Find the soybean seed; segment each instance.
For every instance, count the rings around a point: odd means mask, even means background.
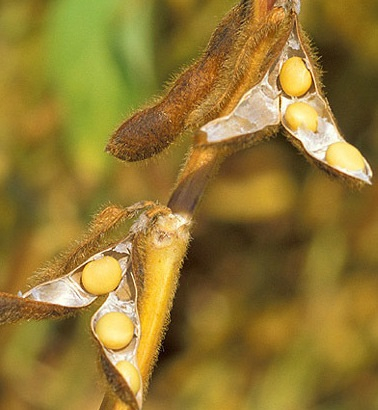
[[[330,145],[327,150],[325,160],[329,165],[339,167],[351,171],[362,171],[365,167],[365,163],[364,159],[362,155],[358,149],[352,145],[346,142],[341,141]]]
[[[110,312],[101,317],[98,321],[95,328],[96,333],[99,339],[107,349],[118,350],[123,348],[127,346],[131,341],[133,337],[134,333],[134,325],[131,319],[126,315],[120,312]]]
[[[290,96],[298,97],[304,95],[310,88],[312,84],[312,77],[310,72],[307,68],[302,58],[298,57],[292,57],[285,61],[285,62],[282,66],[279,77],[281,86],[284,92]]]
[[[285,119],[289,128],[295,131],[301,128],[312,131],[312,132],[316,132],[318,127],[318,115],[316,111],[313,107],[306,103],[302,102],[297,102],[288,106],[285,113]]]
[[[141,386],[140,377],[138,370],[136,369],[134,365],[127,361],[121,361],[116,364],[117,371],[118,370],[121,374],[124,379],[125,379],[133,393],[136,394],[139,390]]]
[[[118,261],[114,258],[110,256],[103,256],[105,257],[90,262],[84,267],[81,280],[83,286],[86,291],[95,295],[102,295],[110,292],[117,288],[122,278],[122,270]]]

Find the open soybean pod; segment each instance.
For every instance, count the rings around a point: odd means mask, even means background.
[[[282,69],[294,59],[302,60],[312,79],[312,83],[307,91],[299,96],[293,96],[282,90],[280,97],[280,114],[281,122],[287,132],[288,139],[297,147],[312,161],[327,172],[335,176],[340,177],[353,185],[366,183],[371,184],[372,171],[367,161],[358,150],[346,142],[338,128],[329,104],[322,92],[307,42],[296,18],[294,28],[277,64],[281,74],[280,83],[283,90],[283,84],[297,81],[296,75],[289,75],[285,78],[282,77]]]
[[[141,215],[135,226],[127,270],[118,289],[110,293],[106,301],[92,318],[92,331],[101,348],[101,363],[111,389],[104,399],[103,408],[125,408],[124,405],[133,410],[141,409],[143,397],[146,393],[148,384],[167,325],[170,310],[178,281],[179,273],[188,244],[191,221],[183,216],[172,213],[169,208],[157,206]]]
[[[72,315],[79,309],[87,306],[94,302],[98,297],[118,287],[121,281],[129,255],[127,246],[131,242],[127,239],[115,246],[101,251],[93,255],[81,264],[68,273],[58,278],[43,282],[24,293],[17,296],[0,293],[0,323],[12,323],[20,320],[33,319],[38,320],[48,318],[57,318]]]
[[[125,272],[127,263],[130,255],[129,248],[131,239],[127,238],[113,247],[98,252],[67,274],[59,278],[48,281],[36,286],[20,296],[26,300],[48,303],[71,308],[81,308],[89,305],[96,300],[98,296],[108,293],[118,287]]]
[[[127,263],[126,271],[118,288],[109,294],[105,302],[96,313],[92,316],[91,326],[92,332],[100,346],[100,357],[104,373],[111,389],[122,401],[128,405],[131,410],[137,410],[141,408],[143,396],[142,380],[138,366],[137,359],[137,354],[140,337],[140,323],[137,304],[137,289],[132,270],[131,259]]]
[[[282,124],[286,131],[289,140],[312,162],[327,172],[344,180],[358,186],[365,183],[370,183],[372,172],[370,166],[357,149],[352,146],[345,141],[339,130],[327,100],[323,95],[314,60],[307,40],[298,22],[299,2],[281,1],[275,5],[282,7],[286,4],[286,9],[291,8],[293,26],[280,53],[272,61],[262,80],[244,94],[232,112],[225,116],[212,121],[201,128],[197,138],[199,144],[219,144],[237,145],[247,137],[257,141],[272,127]]]
[[[7,323],[13,323],[21,320],[55,318],[65,317],[75,314],[79,309],[87,306],[94,302],[98,296],[106,294],[118,287],[125,272],[130,255],[129,247],[133,236],[138,229],[143,229],[143,224],[138,220],[130,229],[130,234],[121,241],[111,246],[103,244],[118,225],[126,219],[134,218],[141,210],[156,207],[156,204],[150,201],[142,201],[124,209],[113,205],[107,207],[94,217],[88,233],[68,252],[43,269],[36,278],[40,283],[24,293],[20,292],[18,296],[0,292],[0,324]]]

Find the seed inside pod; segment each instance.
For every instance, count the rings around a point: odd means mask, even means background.
[[[131,341],[133,337],[134,333],[134,325],[131,319],[126,315],[120,312],[110,312],[101,317],[98,321],[95,328],[96,333],[99,339],[107,349],[118,350],[123,348],[127,346]]]
[[[304,95],[310,88],[312,84],[312,77],[310,72],[307,68],[302,58],[298,57],[292,57],[285,61],[285,62],[282,66],[279,77],[281,86],[284,92],[290,96],[298,97]]]
[[[289,128],[295,131],[301,128],[312,131],[312,132],[316,132],[318,127],[318,114],[314,108],[308,104],[303,102],[295,102],[287,107],[285,114],[285,119]]]
[[[122,270],[118,261],[114,258],[110,256],[103,256],[105,257],[90,262],[84,267],[81,278],[83,287],[86,291],[95,295],[102,295],[113,291],[119,284],[122,277]]]
[[[117,369],[126,381],[134,394],[137,394],[141,386],[140,378],[138,370],[136,369],[134,365],[127,361],[121,361],[116,364]]]
[[[344,141],[340,141],[330,145],[327,150],[325,160],[329,165],[339,167],[351,171],[360,171],[365,169],[365,163],[364,159],[362,155],[358,149],[352,145]]]

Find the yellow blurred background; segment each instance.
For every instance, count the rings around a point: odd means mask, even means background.
[[[378,409],[378,183],[355,193],[310,166],[282,136],[240,153],[227,160],[202,202],[172,315],[172,320],[144,409],[148,410],[371,410]],[[236,1],[227,0],[5,0],[0,2],[0,290],[15,293],[25,289],[32,273],[78,238],[97,209],[109,202],[126,206],[143,199],[166,202],[190,142],[188,135],[159,157],[144,164],[124,164],[102,152],[112,130],[132,111],[157,95],[176,72],[199,55],[220,18]],[[95,346],[89,334],[90,310],[74,319],[7,326],[0,329],[0,410],[90,410],[100,407],[104,382],[99,375]],[[378,159],[378,0],[302,0],[301,21],[314,40],[321,57],[328,98],[347,140],[360,148],[376,172]]]

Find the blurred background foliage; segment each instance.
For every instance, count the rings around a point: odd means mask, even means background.
[[[214,409],[271,410],[378,410],[378,184],[354,193],[308,165],[280,135],[269,142],[230,157],[212,185],[199,212],[191,247],[184,267],[170,327],[145,406],[146,410],[210,410]],[[26,289],[29,275],[81,235],[94,212],[107,202],[128,205],[144,198],[166,202],[191,138],[186,137],[159,158],[141,165],[121,163],[102,152],[110,132],[134,109],[152,99],[180,68],[190,63],[204,47],[218,20],[236,1],[201,0],[1,0],[0,5],[0,245],[0,290],[14,293]],[[75,319],[4,326],[0,332],[0,409],[31,410],[97,409],[101,401],[103,385],[97,370],[96,351],[89,333],[89,311]],[[301,19],[319,49],[329,101],[348,140],[360,148],[376,172],[378,160],[378,0],[303,0]]]

